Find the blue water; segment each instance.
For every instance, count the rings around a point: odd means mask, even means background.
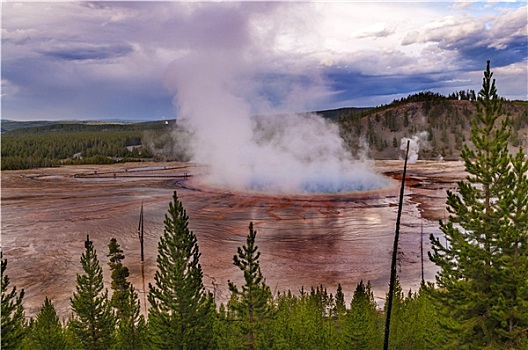
[[[383,188],[387,186],[389,182],[387,178],[373,173],[372,176],[367,178],[355,177],[347,177],[335,180],[325,180],[315,179],[303,180],[294,188],[284,188],[281,184],[277,184],[271,181],[262,179],[252,179],[247,188],[252,191],[265,192],[292,192],[302,194],[333,194],[374,190]]]

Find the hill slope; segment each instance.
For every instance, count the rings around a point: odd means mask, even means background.
[[[461,100],[440,99],[434,100],[403,102],[395,102],[387,106],[379,107],[358,113],[350,114],[343,113],[337,118],[344,139],[352,150],[356,151],[361,147],[361,143],[366,141],[369,146],[370,157],[378,159],[396,159],[401,155],[400,146],[401,139],[405,137],[420,140],[420,159],[435,159],[439,158],[458,159],[459,153],[464,143],[468,142],[471,128],[471,122],[476,114],[475,101]],[[512,150],[522,146],[526,149],[528,145],[528,101],[505,101],[503,105],[504,117],[509,116],[512,128],[512,133],[510,139],[510,146]]]

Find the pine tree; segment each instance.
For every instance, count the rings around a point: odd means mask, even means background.
[[[113,348],[127,350],[147,348],[146,344],[147,340],[147,325],[144,317],[140,312],[140,304],[138,294],[132,285],[129,285],[128,290],[123,295],[125,296],[121,300],[121,309],[117,316],[116,343]]]
[[[352,298],[349,310],[346,315],[347,328],[345,326],[345,340],[348,349],[381,349],[383,342],[383,335],[381,327],[381,320],[376,309],[377,307],[371,287],[370,282],[365,285],[362,280],[357,285]]]
[[[27,348],[33,349],[60,350],[64,350],[68,349],[63,327],[59,320],[57,313],[51,301],[46,297],[40,310],[36,317],[36,319],[32,324],[27,339]]]
[[[403,321],[404,309],[404,303],[405,299],[403,291],[398,277],[396,274],[395,284],[393,294],[392,308],[391,319],[393,320],[390,324],[390,335],[389,348],[401,349],[405,349],[406,340],[403,336],[405,329],[405,322]],[[386,316],[388,305],[389,293],[387,293],[386,300],[384,307],[384,312]]]
[[[150,340],[157,349],[208,349],[211,345],[211,335],[214,319],[214,303],[211,293],[206,292],[203,283],[203,272],[199,262],[200,254],[196,236],[188,227],[188,216],[174,191],[173,200],[169,205],[169,209],[164,221],[165,225],[164,233],[158,245],[157,268],[155,275],[155,286],[149,283],[149,290],[148,299],[150,303],[149,316],[149,329],[151,333]]]
[[[522,152],[518,152],[511,160],[510,182],[515,185],[510,192],[505,193],[501,215],[508,224],[502,234],[503,239],[498,242],[498,249],[502,252],[499,268],[492,270],[492,280],[500,283],[502,289],[490,313],[492,318],[501,323],[501,327],[495,329],[500,337],[506,344],[514,346],[520,344],[522,348],[528,348],[528,157]]]
[[[261,332],[265,321],[271,316],[271,312],[270,301],[272,296],[270,289],[266,284],[260,269],[258,246],[255,243],[257,231],[253,229],[252,221],[249,225],[249,232],[245,245],[237,248],[237,255],[233,256],[234,264],[243,272],[245,283],[240,290],[233,282],[229,281],[228,285],[232,295],[232,299],[229,305],[230,309],[235,313],[236,317],[241,323],[242,334],[245,339],[245,349],[256,349],[257,345],[259,332]]]
[[[81,265],[85,274],[77,274],[77,280],[76,291],[70,300],[74,314],[69,325],[71,330],[84,349],[96,350],[99,349],[108,349],[112,346],[114,341],[113,337],[115,325],[115,317],[112,311],[108,297],[108,291],[103,289],[103,276],[102,269],[98,260],[96,251],[93,246],[93,242],[91,242],[88,235],[85,244],[85,251],[81,257]]]
[[[399,325],[395,343],[398,349],[408,349],[412,350],[417,349],[440,349],[445,348],[446,340],[446,335],[441,325],[440,315],[437,313],[436,308],[430,297],[430,291],[434,288],[432,284],[427,284],[423,283],[419,291],[415,293],[409,292],[402,305],[398,317],[393,319],[395,323]]]
[[[324,302],[324,288],[312,289],[308,294],[301,288],[300,296],[292,299],[292,303],[289,317],[292,327],[292,344],[285,349],[312,350],[327,349],[331,345],[328,341],[328,329],[327,324],[331,326],[335,321],[327,321],[325,316],[326,310],[326,306]]]
[[[239,339],[238,334],[240,333],[238,325],[238,322],[235,321],[231,313],[225,308],[224,304],[220,304],[217,316],[214,320],[213,330],[212,335],[212,344],[211,348],[216,349],[239,349]]]
[[[337,289],[335,297],[335,307],[333,313],[335,315],[340,316],[345,314],[346,312],[345,298],[344,295],[341,284],[339,282]]]
[[[140,313],[140,304],[138,295],[134,288],[127,279],[130,270],[121,263],[126,258],[116,239],[112,238],[108,246],[109,250],[109,260],[108,264],[112,273],[112,281],[111,285],[113,292],[110,305],[116,309],[117,323],[115,349],[139,349],[143,348],[144,339],[146,335],[146,326],[144,317]]]
[[[276,299],[276,310],[273,321],[272,329],[274,349],[283,349],[294,350],[298,348],[294,345],[297,341],[295,332],[295,326],[294,309],[297,303],[297,298],[292,295],[290,291],[283,293],[278,292]],[[305,346],[305,349],[309,349],[309,346]]]
[[[18,294],[14,286],[10,292],[8,292],[9,278],[5,271],[7,267],[7,260],[2,259],[2,253],[0,250],[1,270],[1,349],[9,350],[10,349],[17,349],[23,340],[24,336],[25,317],[22,302],[24,296],[24,292],[23,288]]]
[[[447,222],[441,222],[441,230],[445,234],[446,244],[439,238],[431,237],[433,252],[429,257],[441,268],[436,277],[438,289],[435,297],[444,304],[446,313],[456,322],[453,330],[458,336],[456,348],[501,348],[526,346],[528,334],[528,224],[527,179],[528,161],[522,151],[513,157],[508,150],[508,118],[501,119],[502,109],[502,100],[498,95],[488,61],[477,103],[477,116],[473,122],[470,137],[474,147],[470,149],[466,144],[461,152],[468,175],[465,180],[458,183],[458,193],[448,192],[447,204],[450,215]]]
[[[346,334],[347,330],[346,321],[346,317],[347,309],[344,295],[341,284],[339,283],[337,288],[336,293],[334,300],[334,309],[332,312],[333,319],[330,323],[335,329],[333,336],[333,348],[342,349],[346,347]]]
[[[120,247],[116,239],[112,238],[108,246],[109,252],[107,256],[109,260],[108,264],[110,268],[112,281],[111,286],[113,292],[111,300],[112,306],[116,308],[118,312],[118,316],[123,313],[126,306],[127,294],[130,284],[127,280],[129,273],[128,268],[123,265],[122,262],[125,258],[123,251]]]
[[[333,349],[337,347],[337,343],[334,337],[335,333],[333,315],[332,313],[335,308],[334,298],[333,298],[332,294],[328,294],[327,289],[321,285],[318,288],[311,288],[309,296],[308,304],[314,319],[316,328],[312,335],[315,340],[315,343],[319,349]]]

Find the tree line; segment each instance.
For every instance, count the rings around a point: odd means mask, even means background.
[[[393,100],[390,105],[398,105],[406,103],[419,102],[439,102],[449,100],[461,100],[476,101],[476,94],[474,90],[467,89],[469,90],[462,90],[454,92],[446,96],[440,93],[428,91],[421,92],[409,95],[409,96],[398,99]]]
[[[260,254],[256,242],[257,232],[251,222],[245,244],[238,248],[232,262],[244,277],[242,286],[229,281],[230,298],[226,304],[216,305],[213,295],[205,289],[196,235],[188,228],[189,218],[175,191],[164,222],[164,231],[158,244],[157,267],[153,282],[148,289],[148,318],[141,315],[138,293],[128,281],[129,271],[123,264],[124,253],[115,239],[109,241],[107,258],[111,273],[111,293],[104,288],[102,270],[92,241],[87,237],[80,261],[84,273],[77,275],[76,289],[71,298],[72,315],[65,323],[59,320],[51,301],[46,298],[36,318],[26,321],[22,304],[24,292],[9,287],[5,259],[1,263],[2,281],[2,349],[379,349],[383,341],[383,319],[386,311],[378,308],[369,283],[360,282],[355,289],[351,302],[346,305],[340,284],[334,296],[322,286],[296,292],[286,291],[273,295],[260,268]],[[422,283],[419,291],[404,293],[397,282],[394,291],[389,344],[389,349],[528,349],[528,195],[528,158],[522,149],[513,155],[508,151],[509,121],[501,118],[502,106],[488,62],[479,94],[477,116],[472,122],[470,139],[474,147],[465,145],[461,153],[469,176],[458,183],[458,191],[449,191],[446,202],[449,215],[440,225],[444,238],[430,237],[433,252],[428,255],[439,268],[435,283]]]
[[[153,157],[148,149],[142,147],[126,148],[130,146],[136,146],[141,145],[141,131],[112,131],[108,132],[92,131],[58,131],[45,133],[22,133],[10,132],[2,134],[2,162],[1,166],[2,170],[11,170],[58,166],[64,164],[74,164],[113,163],[119,158],[128,158],[132,159]]]
[[[189,161],[188,156],[185,152],[177,151],[171,133],[178,132],[180,137],[186,133],[174,121],[114,124],[102,123],[96,124],[74,123],[60,123],[18,128],[2,132],[1,155],[1,170],[14,170],[67,165],[90,164],[110,164],[118,162],[124,162],[150,160],[166,160]]]
[[[245,244],[238,248],[232,262],[243,276],[244,283],[240,286],[231,281],[227,284],[231,295],[227,304],[216,305],[212,293],[205,289],[196,235],[188,227],[188,216],[175,191],[164,221],[165,228],[158,245],[157,267],[153,283],[148,286],[148,319],[141,314],[138,293],[128,280],[129,272],[123,261],[126,256],[115,238],[109,240],[107,258],[111,273],[111,292],[104,288],[102,270],[96,249],[88,236],[84,243],[85,249],[80,259],[83,273],[77,275],[75,291],[70,299],[72,316],[61,323],[51,300],[46,297],[36,317],[26,322],[22,305],[24,292],[17,293],[16,286],[8,292],[9,279],[6,273],[7,260],[2,260],[2,349],[361,349],[379,349],[383,341],[383,311],[379,310],[369,283],[359,282],[348,306],[340,284],[334,296],[321,286],[307,290],[280,292],[273,296],[260,268],[260,254],[256,241],[257,232],[251,222]],[[398,285],[396,289],[392,343],[401,349],[436,348],[441,344],[442,329],[438,321],[436,307],[431,300],[432,285],[423,284],[418,292],[405,294]]]
[[[74,123],[60,123],[20,128],[2,132],[1,154],[2,158],[1,170],[11,170],[58,166],[68,164],[108,164],[120,161],[134,161],[156,157],[157,148],[162,148],[167,141],[163,137],[174,125],[174,121],[170,122],[156,122],[113,124],[104,123],[96,124]]]

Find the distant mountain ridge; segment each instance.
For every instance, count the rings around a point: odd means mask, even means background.
[[[139,122],[133,121],[77,121],[73,120],[69,121],[24,121],[2,120],[1,123],[2,132],[28,133],[35,132],[71,131],[86,131],[109,130],[141,130],[155,128],[155,129],[168,124],[174,124],[176,120],[166,121],[143,121]]]
[[[4,132],[13,130],[23,128],[38,126],[41,126],[50,125],[58,122],[50,121],[17,121],[6,119],[2,119],[1,122],[1,131]]]

